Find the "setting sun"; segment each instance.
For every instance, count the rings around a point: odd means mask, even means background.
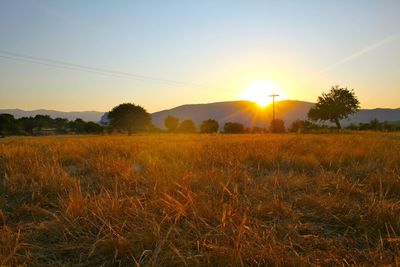
[[[282,90],[277,86],[267,81],[261,80],[257,81],[253,81],[243,92],[241,96],[241,99],[248,100],[254,102],[261,107],[265,107],[266,106],[272,102],[272,98],[271,95],[279,95],[277,99],[283,99],[285,98]]]

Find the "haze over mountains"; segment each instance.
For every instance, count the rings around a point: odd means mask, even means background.
[[[206,104],[183,105],[171,109],[153,113],[152,118],[153,124],[158,127],[164,128],[164,118],[169,115],[178,117],[182,120],[187,119],[192,119],[198,125],[205,119],[211,118],[217,120],[222,128],[224,123],[229,121],[242,123],[246,127],[258,126],[263,127],[267,126],[272,119],[272,105],[267,106],[266,108],[262,109],[254,103],[249,101],[231,101],[229,102],[221,102]],[[294,100],[283,100],[275,103],[275,117],[284,120],[286,126],[290,126],[291,123],[296,120],[303,120],[307,119],[307,113],[314,103]],[[400,121],[400,109],[362,109],[347,120],[341,120],[343,127],[352,123],[358,124],[362,122],[365,123],[375,118],[381,121]]]
[[[238,122],[242,124],[246,127],[251,127],[255,126],[266,127],[272,119],[272,105],[270,105],[265,108],[261,108],[255,103],[248,101],[230,101],[228,102],[222,102],[203,104],[182,105],[171,109],[158,112],[152,114],[152,121],[155,126],[164,128],[164,118],[169,115],[178,117],[182,120],[191,119],[198,125],[204,120],[209,118],[217,120],[222,128],[225,122]],[[287,125],[297,119],[306,119],[308,110],[315,104],[309,102],[285,100],[275,103],[275,111],[276,117],[284,120]]]
[[[104,112],[92,111],[76,111],[68,112],[52,110],[42,109],[27,111],[19,109],[0,109],[0,114],[5,113],[11,114],[12,115],[16,118],[27,117],[33,117],[37,115],[48,115],[53,118],[65,118],[69,120],[75,120],[76,118],[80,118],[86,121],[91,121],[96,122],[100,121],[101,116],[105,113]]]
[[[164,118],[169,115],[179,117],[181,121],[186,119],[190,119],[194,121],[197,126],[203,121],[210,118],[218,121],[221,127],[227,122],[237,122],[241,123],[246,127],[258,126],[263,127],[267,126],[272,118],[272,104],[263,109],[258,106],[254,103],[249,101],[228,101],[226,102],[221,102],[202,104],[191,104],[179,106],[174,108],[153,113],[152,120],[154,125],[160,128],[164,128]],[[53,118],[59,117],[71,120],[78,118],[88,121],[93,121],[98,122],[105,119],[104,112],[91,111],[75,112],[65,112],[41,109],[40,110],[26,111],[18,109],[0,109],[0,113],[8,113],[14,115],[15,118],[34,116],[38,114],[51,116]],[[285,121],[285,125],[288,126],[294,121],[299,119],[303,120],[307,118],[307,111],[315,104],[309,102],[290,100],[276,102],[275,107],[275,111],[276,117]],[[362,109],[348,120],[342,120],[343,126],[353,123],[368,122],[372,119],[376,118],[380,121],[400,121],[400,108],[396,109],[388,109],[379,108],[375,109]]]

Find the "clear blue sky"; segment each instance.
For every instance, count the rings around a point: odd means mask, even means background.
[[[234,100],[239,99],[246,87],[256,80],[264,80],[275,84],[288,99],[314,101],[321,92],[336,84],[354,88],[364,108],[383,107],[400,108],[400,0],[322,1],[182,1],[67,1],[1,0],[0,7],[0,108],[76,110],[94,110],[105,111],[122,102],[133,102],[141,105],[151,112],[184,104]],[[89,72],[87,68],[69,67],[57,67],[53,64],[34,64],[27,56],[139,75],[151,77],[139,80],[132,76],[123,76],[110,73]],[[157,79],[168,79],[179,83],[167,83]],[[9,52],[18,54],[13,56]]]

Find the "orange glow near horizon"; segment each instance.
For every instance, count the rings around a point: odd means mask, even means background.
[[[278,101],[281,100],[286,99],[285,93],[281,88],[270,82],[265,80],[258,80],[252,82],[245,88],[240,97],[240,98],[244,100],[248,100],[254,102],[261,107],[265,107],[272,102],[272,97],[269,95],[275,94],[280,95],[274,100]]]

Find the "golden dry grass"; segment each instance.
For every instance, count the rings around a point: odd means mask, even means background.
[[[347,134],[343,135],[173,135],[73,137],[8,138],[0,142],[0,177],[3,181],[0,187],[0,266],[100,266],[292,266],[327,265],[331,266],[400,264],[400,143],[399,136]],[[133,170],[133,163],[140,164],[140,171]]]

